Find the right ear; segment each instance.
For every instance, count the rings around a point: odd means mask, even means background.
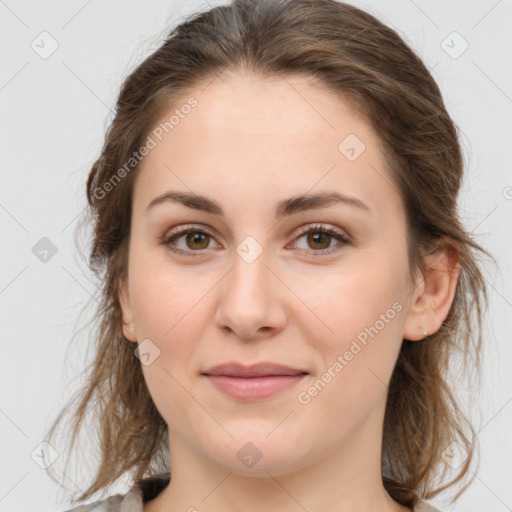
[[[122,316],[122,330],[124,335],[128,340],[133,342],[137,342],[137,338],[134,325],[133,318],[132,308],[129,293],[128,286],[125,278],[119,278],[119,300],[121,308]]]

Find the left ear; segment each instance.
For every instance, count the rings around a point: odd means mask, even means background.
[[[123,324],[122,329],[124,335],[129,341],[136,342],[137,340],[133,318],[131,303],[128,290],[127,280],[124,277],[119,279],[118,283],[119,297],[119,302],[121,307],[122,319]]]
[[[404,324],[402,338],[413,341],[422,340],[425,336],[424,331],[430,336],[439,330],[449,311],[455,295],[460,269],[459,253],[460,244],[456,241],[443,238],[439,240],[438,248],[432,253],[425,257],[427,272],[414,284],[407,314]]]

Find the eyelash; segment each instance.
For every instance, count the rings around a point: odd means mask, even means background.
[[[314,224],[316,225],[306,227],[300,231],[296,238],[298,239],[305,235],[312,233],[320,233],[329,235],[341,242],[335,246],[321,250],[315,250],[305,251],[308,256],[312,254],[313,257],[330,254],[339,250],[345,245],[350,243],[348,237],[334,229],[321,224]],[[186,234],[195,234],[200,233],[212,238],[214,237],[204,229],[188,225],[179,227],[162,239],[162,244],[167,246],[169,250],[180,255],[184,255],[194,257],[201,256],[203,252],[190,250],[185,251],[170,245],[175,240]]]

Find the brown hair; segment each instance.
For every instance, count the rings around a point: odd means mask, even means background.
[[[449,380],[453,375],[453,358],[461,352],[460,375],[478,374],[481,362],[482,328],[482,301],[487,305],[487,289],[476,258],[476,251],[490,255],[471,238],[458,219],[457,198],[463,174],[463,160],[456,128],[445,107],[438,86],[423,63],[397,33],[363,10],[334,0],[235,0],[229,5],[194,14],[171,31],[165,42],[126,78],[99,158],[93,164],[87,183],[89,214],[86,221],[93,226],[93,242],[88,264],[101,283],[101,303],[98,309],[95,357],[87,369],[87,381],[58,416],[48,433],[51,438],[65,411],[73,410],[71,447],[75,447],[77,436],[91,407],[99,440],[100,460],[92,483],[75,501],[81,501],[106,488],[129,471],[135,481],[166,470],[167,426],[153,403],[132,345],[122,334],[118,289],[120,278],[126,276],[132,193],[138,165],[127,171],[111,187],[107,185],[145,141],[161,115],[187,97],[191,88],[207,84],[221,73],[249,73],[262,77],[309,76],[344,99],[373,126],[379,135],[391,174],[406,210],[408,251],[411,276],[419,270],[426,275],[425,250],[436,251],[442,241],[452,240],[461,266],[455,296],[450,310],[440,330],[423,342],[403,343],[390,383],[383,430],[382,471],[384,486],[393,499],[411,508],[421,499],[428,499],[467,477],[476,446],[474,429],[455,399]],[[467,458],[448,483],[443,484],[447,469],[441,454],[454,441],[468,452]],[[469,481],[453,501],[467,488]]]

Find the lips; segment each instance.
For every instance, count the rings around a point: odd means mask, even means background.
[[[298,369],[272,363],[262,363],[250,366],[245,366],[238,363],[227,363],[212,368],[202,373],[217,390],[232,398],[245,401],[256,401],[269,398],[298,384],[308,372]]]
[[[228,363],[226,364],[218,365],[202,373],[205,375],[220,376],[247,378],[262,377],[271,376],[294,376],[306,374],[306,371],[272,363],[261,363],[250,366],[245,366],[238,363]]]

